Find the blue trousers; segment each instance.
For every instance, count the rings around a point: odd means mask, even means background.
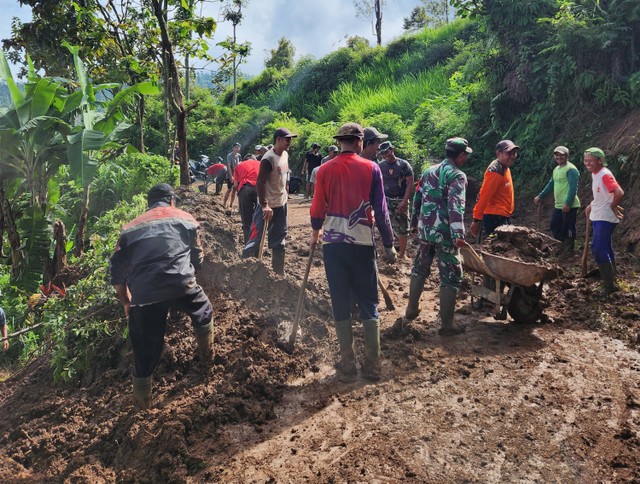
[[[351,293],[354,295],[360,309],[360,316],[361,320],[379,319],[377,308],[378,303],[377,270],[374,246],[370,246],[340,243],[323,244],[323,255],[326,274],[331,298],[334,320],[339,321],[351,319],[350,306]]]
[[[601,264],[610,263],[615,261],[615,257],[612,244],[612,234],[617,224],[605,221],[592,221],[593,227],[592,250],[596,263]]]
[[[554,208],[552,214],[550,225],[551,232],[556,240],[563,241],[566,239],[576,239],[576,228],[577,208],[573,208],[568,212],[563,212],[562,209]]]

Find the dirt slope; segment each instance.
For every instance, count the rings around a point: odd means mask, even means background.
[[[444,340],[436,334],[437,275],[428,280],[421,318],[395,339],[383,338],[383,380],[377,384],[336,382],[332,366],[337,349],[320,253],[316,254],[308,289],[302,335],[292,355],[276,346],[279,321],[292,320],[307,253],[308,206],[295,197],[290,203],[290,234],[286,277],[277,277],[264,263],[239,259],[239,216],[226,216],[214,196],[184,193],[185,207],[201,221],[207,260],[199,280],[213,301],[215,313],[216,365],[206,379],[198,372],[191,331],[186,320],[174,316],[161,362],[156,374],[153,409],[137,413],[133,410],[129,382],[130,351],[122,342],[119,359],[87,386],[53,386],[47,360],[39,360],[0,386],[0,481],[5,482],[371,482],[518,481],[529,482],[640,482],[640,356],[638,352],[637,268],[631,260],[622,260],[623,289],[606,305],[590,300],[598,280],[578,278],[575,259],[547,289],[549,324],[524,325],[493,320],[490,310],[473,311],[467,289],[462,291],[456,317],[468,325],[465,335]],[[381,275],[395,302],[395,311],[380,310],[383,329],[389,328],[405,310],[410,263],[405,261],[392,266],[381,263]]]

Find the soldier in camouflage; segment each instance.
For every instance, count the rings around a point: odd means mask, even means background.
[[[405,314],[406,319],[414,319],[420,314],[419,301],[426,278],[430,275],[433,258],[437,257],[440,276],[440,308],[441,328],[438,333],[443,336],[452,336],[464,332],[464,327],[454,325],[453,320],[457,292],[462,280],[462,266],[459,256],[459,248],[464,246],[465,229],[463,221],[465,205],[467,177],[460,169],[466,162],[472,150],[469,146],[467,140],[462,138],[450,138],[445,143],[446,159],[440,163],[427,169],[421,177],[418,190],[414,197],[411,225],[412,231],[417,231],[420,247],[415,258],[411,276],[409,298]]]

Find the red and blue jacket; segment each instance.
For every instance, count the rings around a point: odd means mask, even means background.
[[[111,285],[125,284],[130,288],[132,305],[143,305],[176,299],[192,292],[198,288],[194,272],[202,266],[203,254],[199,234],[199,224],[189,213],[161,202],[127,224],[123,227],[114,253],[110,259]]]
[[[352,152],[344,152],[322,165],[318,169],[314,196],[310,211],[312,228],[318,230],[324,227],[322,243],[345,243],[359,245],[374,245],[373,228],[374,212],[376,225],[380,233],[384,247],[392,247],[393,237],[383,186],[382,174],[377,164],[363,158]]]

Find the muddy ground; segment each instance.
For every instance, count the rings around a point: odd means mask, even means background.
[[[239,258],[241,232],[237,213],[225,214],[217,197],[193,192],[183,194],[184,205],[201,223],[207,260],[199,279],[214,305],[216,352],[215,367],[205,376],[198,369],[189,322],[174,314],[162,359],[155,376],[153,409],[141,412],[134,411],[129,380],[130,352],[127,342],[114,337],[109,365],[82,385],[54,385],[47,359],[37,360],[0,385],[0,482],[451,482],[640,482],[640,371],[637,261],[630,256],[620,257],[621,290],[605,303],[594,300],[597,278],[580,279],[579,256],[563,264],[563,273],[546,287],[546,322],[528,325],[494,319],[490,308],[472,309],[468,281],[460,294],[456,319],[468,326],[463,336],[442,339],[437,333],[437,274],[428,279],[419,319],[393,338],[382,338],[383,376],[381,383],[340,383],[334,378],[333,361],[337,351],[321,251],[317,251],[311,270],[301,334],[292,355],[278,347],[278,323],[292,320],[308,253],[309,204],[296,197],[291,199],[286,277],[275,276],[266,263]],[[410,261],[379,265],[382,279],[394,301],[396,310],[381,309],[382,329],[388,329],[402,316],[406,303]],[[524,212],[517,223],[532,226],[533,216]],[[361,329],[357,326],[357,342],[362,342]]]

